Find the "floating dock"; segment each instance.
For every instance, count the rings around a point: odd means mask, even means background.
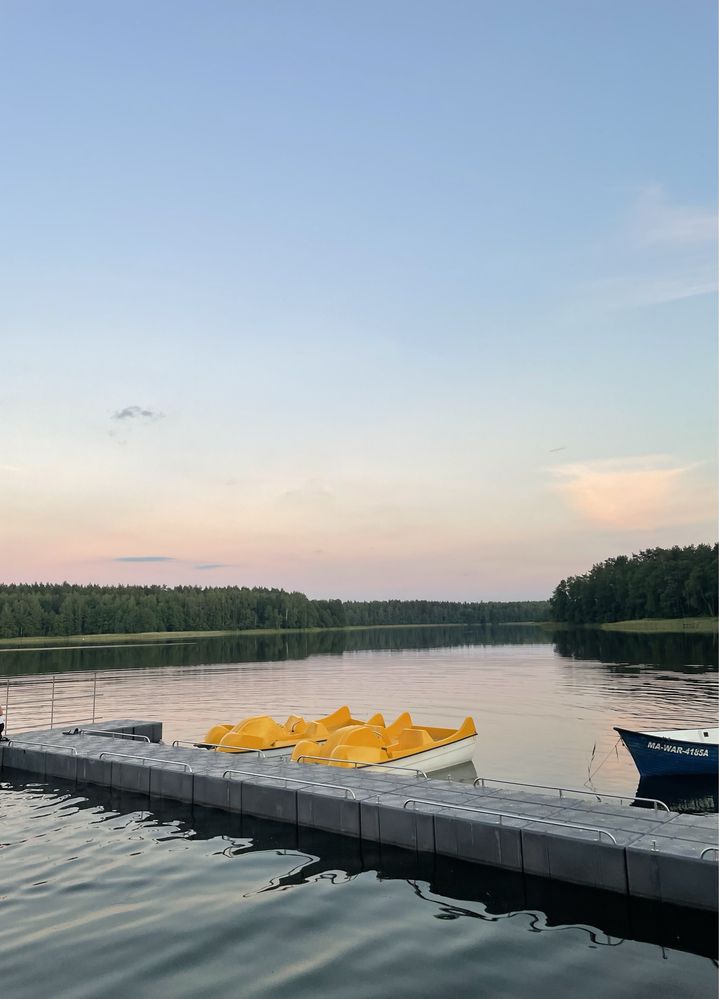
[[[25,733],[0,744],[0,769],[11,768],[81,783],[95,784],[322,830],[376,843],[430,853],[671,904],[716,912],[719,862],[719,815],[676,814],[663,807],[632,808],[588,791],[583,799],[558,788],[555,794],[500,785],[474,786],[408,772],[302,765],[248,753],[226,754],[162,743],[161,721],[117,720],[70,731],[59,728]]]

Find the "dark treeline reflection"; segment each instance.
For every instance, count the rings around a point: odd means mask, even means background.
[[[636,791],[637,797],[658,799],[666,804],[673,811],[700,814],[717,812],[719,808],[719,791],[716,778],[701,776],[692,777],[684,775],[680,777],[657,777],[641,778]]]
[[[186,837],[189,849],[203,849],[203,843],[210,843],[214,854],[221,853],[231,862],[239,863],[262,851],[286,857],[286,871],[256,885],[256,893],[285,892],[321,880],[339,885],[364,875],[383,881],[407,882],[407,905],[426,905],[441,920],[468,918],[494,922],[524,913],[532,914],[531,933],[558,927],[572,927],[587,934],[587,944],[597,947],[617,947],[627,940],[645,942],[715,959],[717,955],[717,913],[686,909],[457,860],[439,855],[418,853],[292,825],[136,795],[114,789],[70,784],[54,778],[43,784],[7,770],[3,774],[4,792],[43,795],[43,807],[47,807],[47,795],[72,796],[75,808],[95,810],[95,820],[103,821],[103,812],[116,824],[117,817],[133,816],[133,836],[141,850],[143,824],[148,828],[148,839],[161,844],[158,828],[166,831],[165,842]]]
[[[289,660],[303,659],[315,655],[339,655],[360,651],[393,651],[490,645],[550,643],[551,637],[539,627],[528,625],[498,625],[469,627],[396,628],[298,633],[287,632],[267,635],[226,636],[188,641],[162,642],[134,645],[130,643],[112,646],[93,645],[90,638],[87,648],[67,648],[0,650],[0,675],[6,675],[115,669]]]
[[[677,668],[698,667],[704,670],[717,667],[719,661],[716,635],[708,634],[674,633],[655,634],[605,631],[594,627],[552,632],[552,638],[558,655],[577,660],[593,660],[609,664],[649,665],[665,668]]]

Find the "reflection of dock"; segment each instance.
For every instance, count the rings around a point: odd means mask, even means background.
[[[300,765],[243,754],[228,755],[161,744],[162,723],[129,720],[93,726],[93,734],[67,734],[58,728],[28,733],[0,746],[0,765],[52,777],[96,784],[338,833],[372,843],[495,866],[517,872],[695,908],[717,909],[717,815],[679,815],[671,812],[550,796],[533,790],[513,790],[505,786],[475,787],[405,774]]]

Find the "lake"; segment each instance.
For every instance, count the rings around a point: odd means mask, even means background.
[[[64,692],[71,712],[86,706],[68,698],[86,688],[87,671],[98,671],[97,704],[100,717],[155,717],[165,722],[164,739],[198,739],[216,722],[234,722],[252,714],[323,716],[346,702],[358,718],[382,711],[388,721],[406,709],[420,722],[454,727],[468,714],[476,719],[479,735],[473,770],[455,775],[459,780],[480,776],[582,788],[590,777],[592,786],[609,793],[635,794],[639,780],[632,759],[618,743],[613,727],[686,728],[716,724],[717,643],[714,635],[644,635],[585,630],[549,632],[535,626],[499,626],[478,628],[417,628],[213,638],[175,642],[0,652],[0,675],[65,673]],[[8,717],[9,732],[34,724],[50,724],[47,703],[28,685],[22,706],[13,692]],[[716,792],[712,783],[681,784],[678,789],[664,784],[658,789],[684,810],[716,810]],[[662,797],[652,785],[641,789],[645,796]]]
[[[716,917],[434,857],[426,857],[264,821],[7,771],[0,781],[0,887],[3,990],[17,999],[80,999],[172,996],[176,999],[236,995],[249,999],[330,996],[340,999],[421,999],[441,992],[461,997],[573,997],[630,999],[675,993],[702,999],[716,995]],[[85,698],[97,671],[96,704],[102,717],[153,716],[165,721],[165,738],[197,738],[214,722],[260,712],[322,714],[346,702],[360,716],[381,710],[389,717],[408,707],[420,721],[456,725],[466,713],[476,717],[481,738],[470,774],[582,787],[593,769],[595,788],[632,795],[638,778],[628,755],[616,745],[615,725],[691,726],[710,723],[716,712],[717,648],[712,636],[628,636],[597,632],[551,634],[534,627],[420,629],[226,638],[135,646],[0,652],[0,673],[16,677],[54,673],[64,696]],[[717,808],[713,790],[698,788],[682,794],[691,811]],[[31,705],[10,702],[10,728]]]

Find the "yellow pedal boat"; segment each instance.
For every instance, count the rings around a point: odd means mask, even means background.
[[[381,769],[383,764],[389,768],[419,769],[426,773],[451,767],[471,761],[477,739],[477,731],[473,718],[467,717],[457,729],[414,725],[410,713],[404,712],[391,725],[384,727],[356,726],[350,725],[335,732],[321,744],[310,739],[299,740],[292,753],[292,760],[301,763],[316,763],[342,767],[362,766]]]
[[[302,716],[290,715],[283,725],[268,716],[254,716],[243,720],[235,725],[223,724],[213,726],[198,745],[221,752],[260,751],[274,755],[288,755],[300,740],[311,740],[313,745],[322,745],[334,733],[342,728],[376,726],[384,729],[384,717],[378,713],[365,722],[352,717],[349,707],[345,705],[329,715],[313,721],[306,721]]]

